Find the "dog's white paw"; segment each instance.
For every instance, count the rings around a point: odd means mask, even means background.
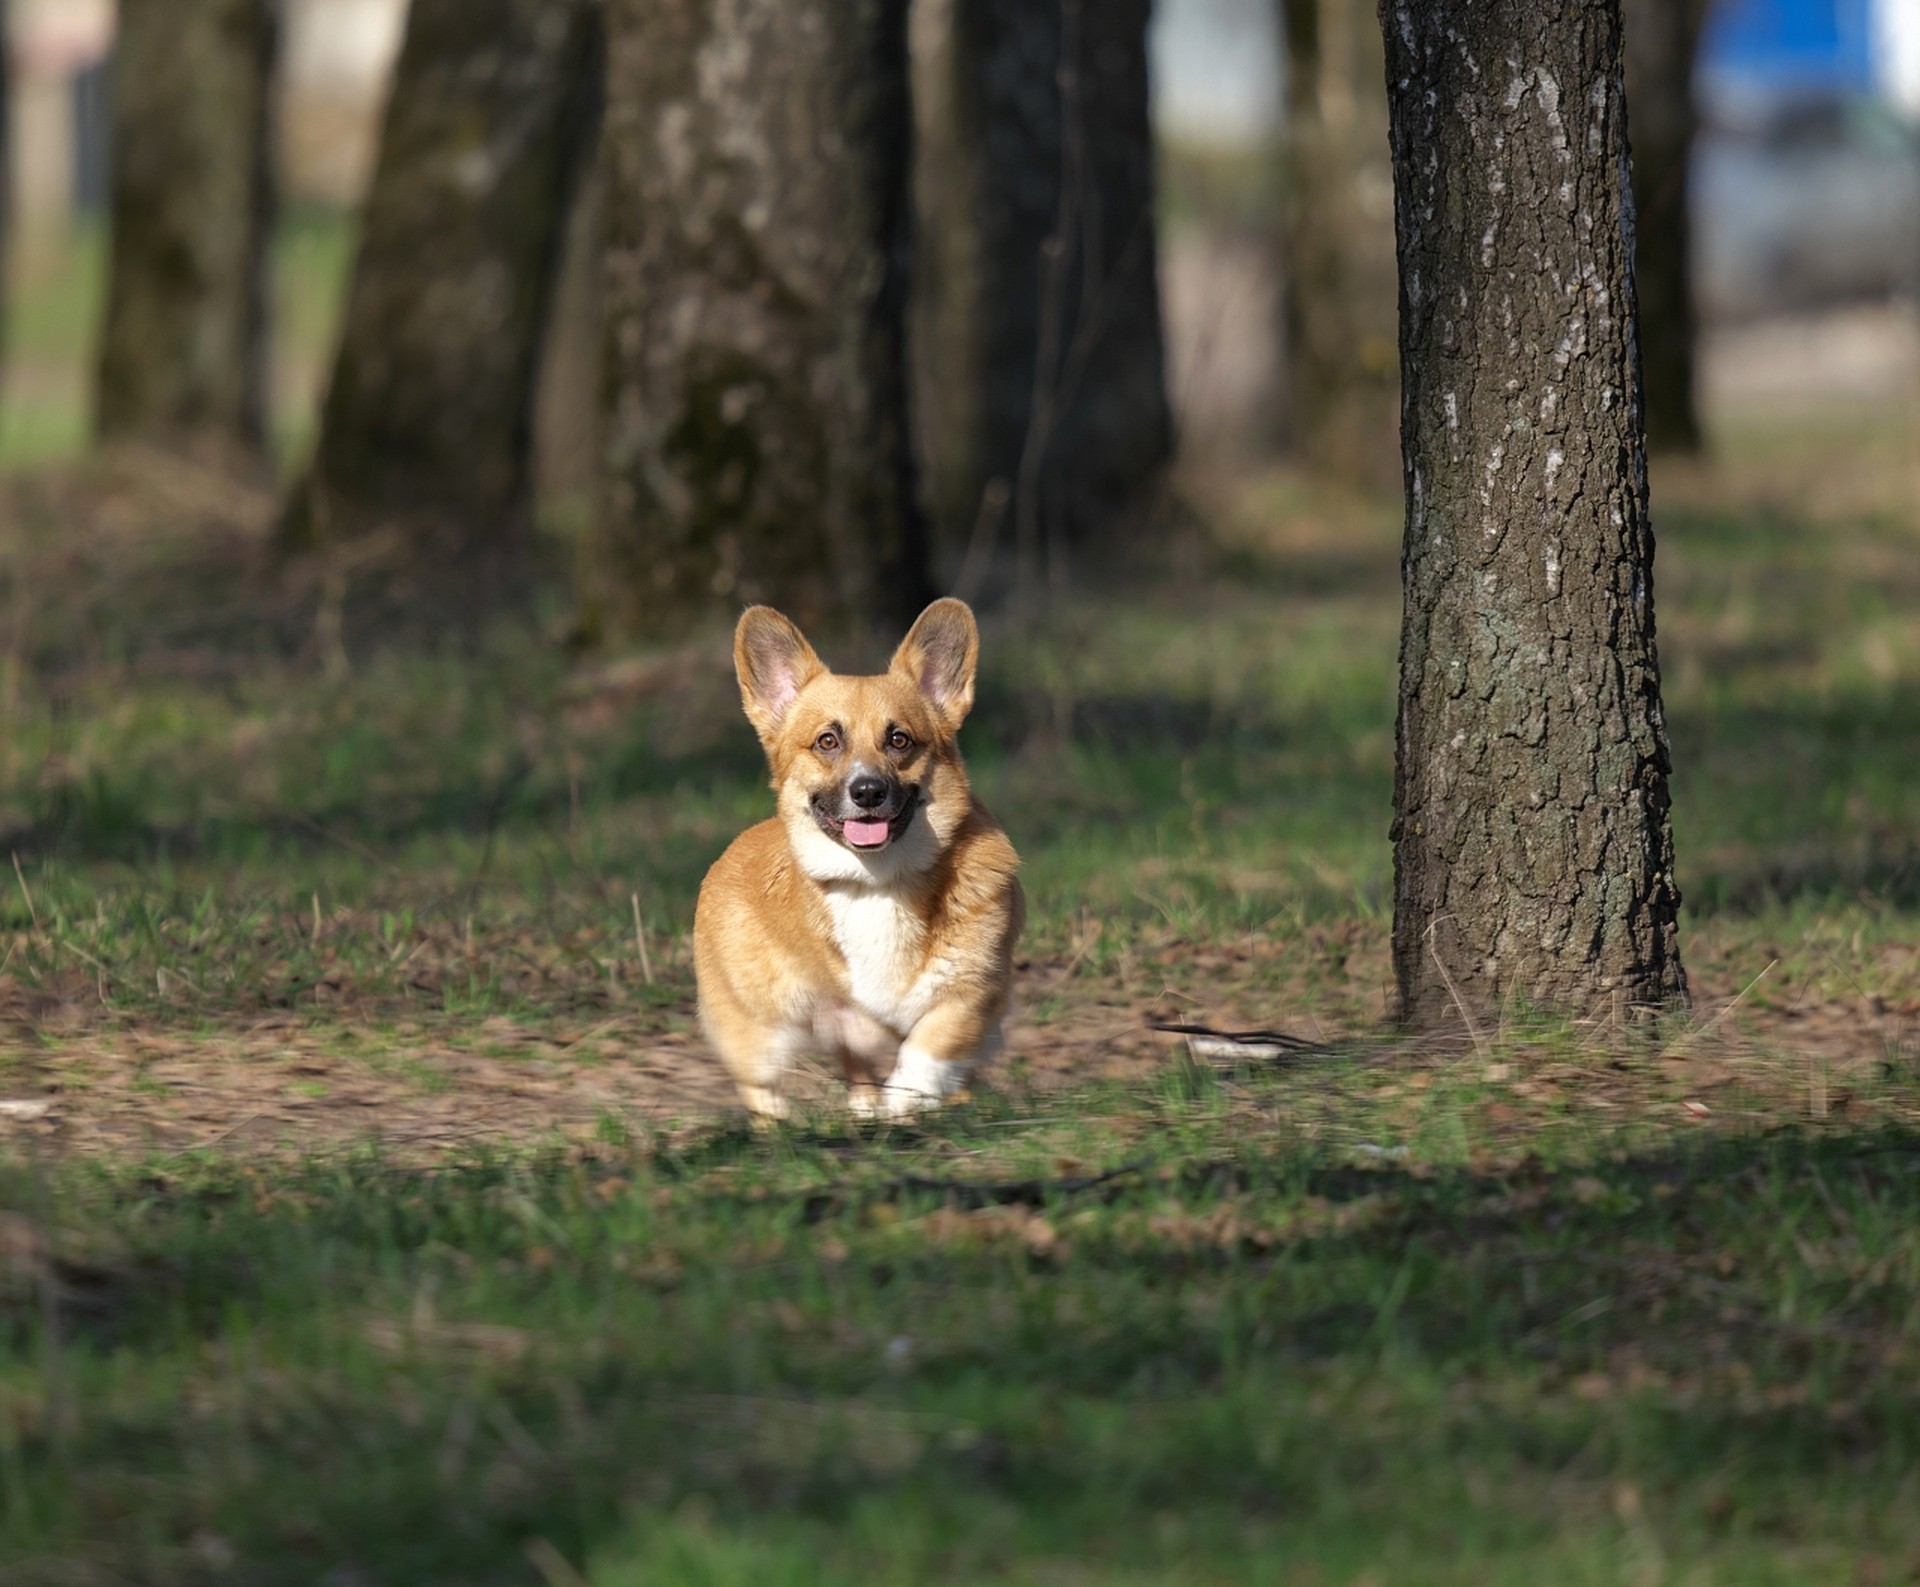
[[[906,1119],[936,1107],[962,1087],[966,1074],[966,1066],[938,1059],[910,1043],[900,1049],[899,1059],[882,1092],[881,1106],[885,1116],[892,1119]]]
[[[879,1116],[881,1109],[881,1092],[878,1086],[871,1084],[851,1084],[847,1096],[847,1108],[856,1119],[869,1120]]]

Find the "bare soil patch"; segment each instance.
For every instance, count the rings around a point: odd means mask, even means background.
[[[1048,1093],[1094,1082],[1148,1083],[1184,1061],[1184,1043],[1151,1027],[1158,1021],[1191,1021],[1219,1029],[1282,1028],[1326,1047],[1330,1059],[1291,1057],[1303,1093],[1351,1086],[1356,1058],[1379,1096],[1417,1101],[1436,1071],[1485,1080],[1487,1118],[1521,1133],[1550,1113],[1682,1115],[1710,1124],[1792,1119],[1860,1124],[1915,1112],[1905,1082],[1920,1064],[1920,996],[1900,1002],[1867,990],[1839,996],[1717,962],[1695,967],[1696,1009],[1692,1020],[1637,1032],[1499,1030],[1415,1043],[1386,1027],[1386,942],[1345,928],[1339,946],[1294,956],[1265,939],[1222,945],[1144,944],[1128,974],[1089,976],[1074,951],[1025,962],[1007,1058],[981,1081],[985,1088]],[[696,1031],[691,987],[673,1004],[613,1011],[577,1027],[516,1021],[277,1013],[204,1020],[197,1029],[114,1017],[84,975],[33,995],[0,976],[0,1018],[17,1034],[0,1079],[5,1098],[46,1105],[38,1116],[0,1117],[0,1138],[35,1136],[64,1154],[310,1156],[371,1148],[402,1161],[710,1122],[738,1112],[730,1083]],[[801,1102],[829,1106],[838,1089],[824,1063],[799,1076]]]

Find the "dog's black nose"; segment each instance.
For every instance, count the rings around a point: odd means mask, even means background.
[[[847,794],[852,803],[860,809],[870,811],[884,804],[888,797],[888,784],[884,778],[873,774],[862,774],[853,778],[848,785]]]

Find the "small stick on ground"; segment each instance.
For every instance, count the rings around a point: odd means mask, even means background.
[[[230,1138],[264,1115],[265,1110],[256,1110],[248,1113],[238,1120],[201,1140],[180,1148],[167,1155],[171,1157],[183,1156],[210,1148]]]
[[[1662,1049],[1657,1056],[1661,1060],[1672,1059],[1711,1032],[1731,1014],[1778,964],[1779,960],[1775,958],[1717,1013],[1703,1025],[1678,1037]]]
[[[652,986],[655,982],[650,960],[637,892],[631,895],[637,946],[644,979],[647,985]]]
[[[12,861],[20,889],[29,910],[30,919],[35,932],[39,930],[37,911],[29,888],[25,880],[23,870],[16,850],[12,854]]]
[[[1433,935],[1442,920],[1451,919],[1451,916],[1437,916],[1430,924],[1425,935],[1436,966],[1475,1047],[1482,1058],[1488,1057],[1488,1047],[1476,1023],[1469,1012],[1449,972],[1437,950]]]
[[[549,1587],[586,1587],[586,1579],[546,1538],[535,1536],[524,1545],[523,1552]]]

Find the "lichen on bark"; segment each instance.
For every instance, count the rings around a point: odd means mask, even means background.
[[[1660,697],[1633,280],[1618,0],[1384,0],[1401,284],[1402,437],[1407,505],[1395,816],[1395,966],[1404,1017],[1421,1027],[1479,1018],[1515,1003],[1585,1014],[1684,998],[1668,798],[1669,754]]]

